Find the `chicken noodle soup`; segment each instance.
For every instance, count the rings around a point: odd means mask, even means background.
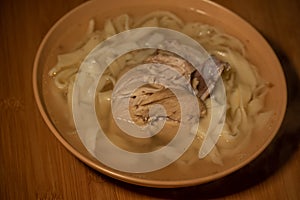
[[[225,85],[227,101],[226,121],[217,143],[206,159],[210,159],[214,164],[223,165],[223,159],[234,154],[246,145],[255,129],[259,129],[273,112],[264,110],[264,100],[270,84],[261,79],[255,67],[246,58],[246,51],[242,43],[237,39],[209,25],[198,22],[185,22],[169,11],[155,11],[138,18],[133,18],[126,14],[106,20],[103,30],[95,30],[95,21],[90,19],[86,37],[77,49],[69,53],[58,55],[58,62],[49,72],[58,90],[66,95],[66,103],[69,107],[71,113],[72,94],[75,77],[82,62],[92,49],[107,38],[123,31],[139,27],[160,27],[167,28],[182,32],[200,43],[213,58],[218,67],[218,72],[213,73],[213,81],[206,85],[190,64],[179,56],[167,52],[148,49],[133,51],[122,56],[112,63],[103,74],[98,84],[96,100],[96,110],[102,128],[108,137],[117,145],[126,150],[136,152],[147,152],[163,147],[174,137],[181,119],[179,105],[173,93],[162,85],[149,84],[137,89],[131,96],[129,111],[133,122],[142,126],[152,121],[149,112],[149,107],[153,104],[161,104],[167,109],[164,116],[167,120],[165,125],[158,135],[146,139],[134,138],[127,135],[117,126],[111,112],[111,98],[114,87],[120,78],[129,70],[142,63],[162,63],[170,65],[190,81],[193,94],[198,97],[199,106],[201,110],[201,118],[196,138],[185,155],[178,162],[188,164],[199,159],[197,153],[205,137],[211,117],[211,100],[209,95],[220,75]],[[205,67],[208,71],[210,67]]]

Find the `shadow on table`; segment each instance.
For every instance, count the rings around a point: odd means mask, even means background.
[[[236,193],[251,187],[263,181],[269,177],[286,163],[296,150],[300,143],[300,125],[297,120],[300,113],[300,82],[294,67],[290,63],[285,55],[279,51],[275,51],[283,67],[287,79],[288,95],[288,102],[286,115],[283,123],[279,131],[279,132],[271,143],[260,156],[246,166],[235,172],[223,178],[216,181],[192,187],[169,189],[162,189],[150,188],[133,185],[128,184],[114,180],[110,180],[113,182],[117,182],[117,184],[125,189],[156,198],[187,199],[204,198],[202,199],[216,198]]]

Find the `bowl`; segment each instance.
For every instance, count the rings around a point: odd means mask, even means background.
[[[155,187],[180,187],[200,184],[215,180],[225,176],[243,167],[256,158],[270,143],[275,136],[280,127],[285,114],[287,99],[287,94],[285,78],[280,64],[274,52],[264,38],[247,22],[229,10],[215,3],[208,1],[190,0],[182,1],[178,0],[152,1],[145,1],[133,0],[129,1],[113,0],[109,1],[97,0],[84,3],[71,11],[64,16],[52,27],[44,38],[37,52],[34,64],[33,75],[33,86],[35,98],[37,105],[44,120],[51,131],[62,144],[74,155],[84,163],[102,173],[114,178],[130,183],[144,186]],[[124,13],[128,13],[134,16],[140,16],[146,13],[155,10],[167,10],[173,12],[186,21],[197,21],[212,25],[237,38],[245,45],[247,52],[247,59],[257,67],[258,72],[264,80],[272,83],[272,87],[268,93],[265,100],[265,108],[273,111],[273,115],[260,130],[256,130],[253,134],[251,141],[248,145],[233,156],[227,159],[223,165],[217,165],[210,163],[202,162],[198,162],[185,167],[179,167],[172,165],[156,171],[141,173],[131,173],[117,170],[106,165],[101,162],[89,153],[81,141],[75,129],[71,125],[73,122],[72,116],[67,112],[62,99],[59,95],[51,92],[54,86],[49,77],[48,72],[55,64],[57,60],[57,55],[72,50],[85,35],[89,20],[93,18],[97,22],[96,27],[100,28],[103,24],[105,19],[114,17]]]

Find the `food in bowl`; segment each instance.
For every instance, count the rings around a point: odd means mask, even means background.
[[[117,126],[112,115],[111,106],[111,96],[115,85],[122,76],[129,70],[142,63],[161,63],[166,64],[174,68],[189,79],[192,89],[190,94],[198,97],[201,110],[201,118],[195,139],[184,155],[173,164],[186,166],[198,162],[199,158],[197,153],[205,137],[211,117],[211,106],[210,92],[213,92],[214,85],[221,77],[224,83],[227,97],[226,121],[216,144],[212,150],[204,160],[217,165],[223,165],[225,160],[240,151],[249,144],[252,133],[262,127],[273,115],[273,111],[264,109],[265,99],[272,84],[265,81],[261,78],[255,66],[247,60],[245,47],[238,39],[219,30],[213,26],[199,22],[183,20],[173,13],[168,11],[155,11],[139,17],[131,17],[128,13],[106,20],[103,29],[95,30],[96,20],[90,19],[86,35],[75,47],[73,51],[58,55],[56,64],[48,73],[55,87],[52,87],[53,93],[59,94],[66,111],[70,113],[70,126],[76,134],[75,126],[72,120],[72,94],[74,82],[80,66],[84,59],[96,46],[107,38],[126,30],[142,27],[160,27],[175,30],[185,34],[197,41],[211,55],[219,70],[212,74],[213,81],[207,86],[192,65],[177,55],[154,49],[147,49],[131,52],[115,60],[107,69],[102,76],[99,82],[95,101],[98,118],[102,128],[109,138],[116,144],[126,150],[140,153],[152,151],[165,145],[170,141],[181,121],[180,114],[180,108],[173,93],[163,86],[152,84],[146,85],[138,89],[132,94],[129,108],[132,119],[129,123],[135,123],[141,126],[152,122],[148,112],[152,104],[162,104],[167,111],[163,117],[167,119],[161,134],[148,139],[138,140],[128,137],[124,137],[123,131]]]

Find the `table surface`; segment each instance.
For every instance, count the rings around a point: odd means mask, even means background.
[[[34,58],[38,47],[42,39],[53,24],[68,11],[82,3],[85,0],[44,0],[17,1],[1,0],[0,5],[0,131],[0,199],[122,199],[191,198],[258,199],[300,199],[300,124],[299,120],[300,108],[299,104],[300,46],[300,1],[296,0],[285,1],[281,0],[254,0],[248,1],[230,0],[217,0],[216,2],[232,10],[251,23],[269,42],[275,51],[281,63],[286,74],[289,94],[287,113],[281,131],[262,155],[245,167],[238,171],[217,181],[195,187],[172,189],[154,189],[136,186],[121,182],[101,174],[87,166],[65,149],[50,131],[42,119],[34,100],[32,85],[32,70]]]

